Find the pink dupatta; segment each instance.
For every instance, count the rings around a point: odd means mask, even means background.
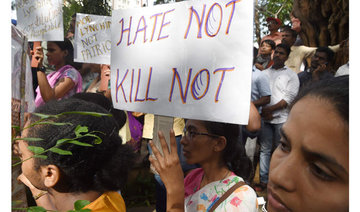
[[[57,71],[53,72],[48,75],[47,74],[47,79],[51,88],[54,88],[59,79],[64,78],[67,70],[72,69],[76,70],[75,68],[70,65],[65,65]],[[77,81],[74,81],[75,85],[74,89],[76,89],[76,92],[74,93],[78,93],[82,91],[82,78],[79,72],[77,70]],[[38,107],[41,105],[45,104],[45,103],[41,95],[39,85],[36,90],[37,95],[35,101],[36,107]],[[65,97],[68,97],[68,95],[70,91],[63,97],[59,99],[61,99]]]

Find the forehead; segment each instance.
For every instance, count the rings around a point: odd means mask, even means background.
[[[322,154],[333,158],[348,171],[349,159],[349,147],[348,126],[338,114],[336,110],[329,101],[307,96],[305,97],[295,104],[290,112],[287,122],[284,124],[283,129],[291,141],[291,145],[294,150],[306,149],[310,151]],[[326,122],[323,121],[326,116]]]
[[[264,42],[260,45],[263,46],[271,47],[271,45],[265,42]]]
[[[50,49],[60,49],[60,47],[56,44],[53,42],[48,42],[47,44],[47,48]]]
[[[316,51],[315,55],[320,58],[323,59],[327,59],[327,53],[323,52]]]
[[[197,120],[190,120],[192,119],[188,120],[187,119],[185,127],[188,129],[204,130],[206,130],[206,128],[203,121]]]
[[[275,50],[277,52],[285,53],[286,55],[286,50],[284,48],[280,47],[276,47]]]

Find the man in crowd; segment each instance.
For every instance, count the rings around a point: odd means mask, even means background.
[[[269,78],[267,74],[262,71],[256,68],[256,64],[254,64],[252,69],[252,75],[251,96],[251,100],[254,105],[259,113],[261,112],[261,107],[269,103],[270,103],[271,94]],[[259,153],[257,145],[257,137],[252,138],[248,136],[245,146],[246,152],[248,156],[252,162],[254,172],[250,178],[250,183],[254,176],[256,168],[258,161]],[[256,62],[257,49],[254,47],[254,63]],[[271,40],[265,40],[273,43],[275,49],[275,43]],[[261,121],[261,125],[263,125],[262,120]]]
[[[282,43],[287,45],[291,47],[291,51],[289,57],[285,63],[285,65],[295,72],[295,73],[299,73],[301,64],[303,61],[305,59],[312,56],[315,52],[317,48],[318,47],[310,47],[302,45],[298,46],[294,45],[297,37],[297,33],[290,27],[283,27],[282,30]],[[329,46],[329,48],[333,50],[335,52],[339,50],[340,46],[340,44],[333,46]]]
[[[263,71],[268,75],[270,80],[271,98],[270,103],[264,106],[261,113],[264,123],[262,126],[259,137],[260,149],[260,184],[255,185],[255,190],[260,191],[264,190],[266,188],[268,180],[268,173],[272,149],[278,145],[280,140],[280,129],[287,118],[288,114],[287,106],[291,103],[297,94],[299,89],[299,80],[296,74],[286,66],[284,64],[290,53],[290,47],[284,44],[280,44],[276,46],[274,54],[274,65],[270,68]]]
[[[266,20],[268,24],[268,29],[270,32],[270,34],[263,37],[261,41],[261,43],[265,40],[272,40],[274,41],[276,45],[281,43],[282,38],[281,33],[280,31],[279,33],[279,29],[282,23],[280,19],[279,18],[269,17]]]
[[[330,78],[335,76],[330,72],[329,67],[329,62],[333,59],[334,55],[333,51],[327,47],[319,47],[314,54],[311,59],[311,65],[309,69],[305,71],[299,73],[298,75],[300,83],[300,87],[312,81],[315,81]]]

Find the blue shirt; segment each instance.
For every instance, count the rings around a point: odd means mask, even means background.
[[[254,66],[253,67],[252,74],[252,78],[251,97],[251,101],[254,101],[259,99],[264,96],[270,96],[271,94],[270,85],[270,81],[268,75],[258,69]]]

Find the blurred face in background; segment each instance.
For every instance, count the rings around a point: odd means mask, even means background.
[[[46,55],[48,60],[48,64],[57,66],[59,65],[61,66],[65,65],[66,61],[65,57],[68,55],[68,50],[63,50],[56,44],[52,42],[48,42],[47,45],[47,51]]]
[[[273,52],[271,45],[265,42],[264,41],[261,45],[260,50],[260,54],[265,55],[267,55],[272,54],[272,50]]]

